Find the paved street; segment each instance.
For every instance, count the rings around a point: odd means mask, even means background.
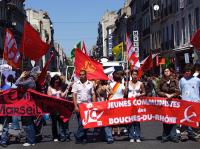
[[[141,126],[142,131],[143,141],[142,143],[131,143],[127,140],[127,136],[119,137],[115,137],[116,140],[114,144],[109,145],[105,142],[101,142],[98,139],[96,143],[93,142],[85,144],[75,144],[73,135],[71,133],[71,137],[72,141],[70,142],[53,142],[51,136],[50,126],[49,125],[45,127],[44,134],[44,138],[43,142],[36,144],[36,146],[32,147],[27,147],[25,148],[42,149],[67,149],[65,148],[72,149],[77,149],[81,148],[82,149],[87,148],[103,149],[101,148],[108,149],[106,148],[121,149],[133,148],[142,149],[151,149],[149,148],[156,149],[167,149],[171,148],[180,149],[189,149],[187,148],[195,149],[199,149],[200,145],[200,143],[194,142],[193,141],[183,142],[177,143],[179,144],[169,142],[167,143],[162,144],[160,141],[160,136],[162,131],[162,127],[161,123],[157,122],[150,122],[146,123],[143,123]],[[75,129],[76,131],[76,119],[74,114],[70,121],[70,131],[74,132]],[[13,144],[8,146],[9,149],[19,149],[23,148],[22,144]],[[92,134],[90,130],[89,135],[90,140],[92,140]]]

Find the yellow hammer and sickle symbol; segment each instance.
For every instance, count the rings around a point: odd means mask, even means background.
[[[96,69],[94,65],[92,65],[90,61],[85,61],[85,64],[83,69],[90,73],[95,72]]]

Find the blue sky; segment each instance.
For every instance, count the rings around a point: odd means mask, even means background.
[[[25,3],[25,8],[31,8],[37,10],[42,10],[47,11],[53,23],[55,33],[54,37],[56,41],[58,41],[65,50],[66,53],[69,57],[71,50],[77,42],[84,40],[86,45],[87,49],[89,49],[94,45],[96,44],[98,23],[103,15],[107,10],[112,11],[118,11],[124,4],[124,0],[26,0]]]

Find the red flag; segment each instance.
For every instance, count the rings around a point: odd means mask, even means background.
[[[154,66],[153,65],[152,53],[150,53],[150,54],[144,61],[144,62],[140,68],[139,67],[138,74],[138,78],[141,78],[143,72],[148,72],[146,71],[152,70],[150,69]]]
[[[156,55],[156,66],[159,66],[159,55]]]
[[[197,30],[197,31],[191,39],[191,43],[196,49],[200,50],[200,29]]]
[[[129,61],[131,65],[131,69],[135,69],[134,68],[138,70],[140,67],[140,63],[138,57],[137,57],[134,49],[133,44],[127,34],[126,35],[126,43],[127,53],[128,61]]]
[[[82,48],[82,52],[87,55],[88,55],[87,52],[86,47],[84,42],[83,40]]]
[[[38,32],[27,22],[25,22],[24,26],[24,30],[22,38],[20,50],[23,55],[32,60],[38,61],[43,55],[47,53],[47,51],[50,47],[51,46],[42,41]]]
[[[152,54],[151,52],[150,54],[146,59],[142,66],[142,70],[145,72],[151,70],[152,66],[153,68],[153,63]]]
[[[20,68],[20,54],[17,48],[17,44],[13,34],[9,29],[6,29],[6,33],[4,41],[4,50],[3,57],[7,62],[10,65],[14,68]]]
[[[139,80],[142,76],[143,72],[141,66],[138,70],[137,80],[138,79]]]
[[[131,65],[131,70],[136,69],[137,71],[140,67],[140,63],[138,58],[135,53],[134,51],[129,59],[129,61]]]
[[[130,58],[132,54],[133,53],[134,53],[133,43],[131,41],[127,33],[126,35],[126,46],[128,59],[130,59]]]
[[[80,50],[79,49],[75,49],[75,73],[78,77],[81,70],[86,70],[87,72],[87,79],[90,80],[96,79],[99,80],[108,80],[108,78],[105,73],[104,74],[103,68],[101,63],[95,61],[85,54]]]
[[[40,75],[37,80],[38,85],[42,85],[44,83],[46,75],[47,75],[48,67],[52,60],[53,60],[54,54],[52,54],[50,58],[46,63]]]

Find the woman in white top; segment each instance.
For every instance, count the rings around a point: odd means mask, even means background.
[[[51,115],[52,123],[52,131],[53,139],[56,143],[58,140],[59,135],[58,134],[57,123],[59,123],[60,127],[60,139],[62,142],[65,141],[67,141],[65,140],[70,138],[66,138],[66,134],[65,136],[67,124],[64,124],[60,118],[60,114],[56,112],[54,112],[49,115]],[[53,96],[59,98],[65,98],[67,94],[67,90],[64,92],[61,91],[61,87],[62,81],[60,77],[61,76],[56,75],[51,79],[50,86],[48,88],[47,94],[51,96]],[[64,126],[66,125],[66,127]]]
[[[110,86],[112,90],[111,94],[109,98],[109,100],[112,100],[124,98],[125,87],[124,84],[120,83],[122,82],[122,78],[120,74],[121,73],[115,72],[114,71],[113,76],[114,82],[112,82],[111,81]]]
[[[111,93],[108,97],[108,100],[113,100],[120,99],[124,98],[125,87],[122,83],[122,77],[120,73],[116,71],[113,74],[113,76],[114,82],[112,82],[110,83]],[[116,131],[118,136],[119,134],[120,136],[120,128],[118,127],[113,127],[112,135],[113,133],[114,135]]]
[[[143,96],[147,93],[145,93],[145,89],[143,84],[142,82],[138,80],[138,72],[137,70],[133,70],[131,73],[132,80],[129,82],[128,91],[128,97],[131,98],[136,98],[142,96]],[[138,122],[134,122],[130,125],[129,132],[130,142],[141,142],[140,137],[141,137],[140,134],[141,136],[140,123]]]

